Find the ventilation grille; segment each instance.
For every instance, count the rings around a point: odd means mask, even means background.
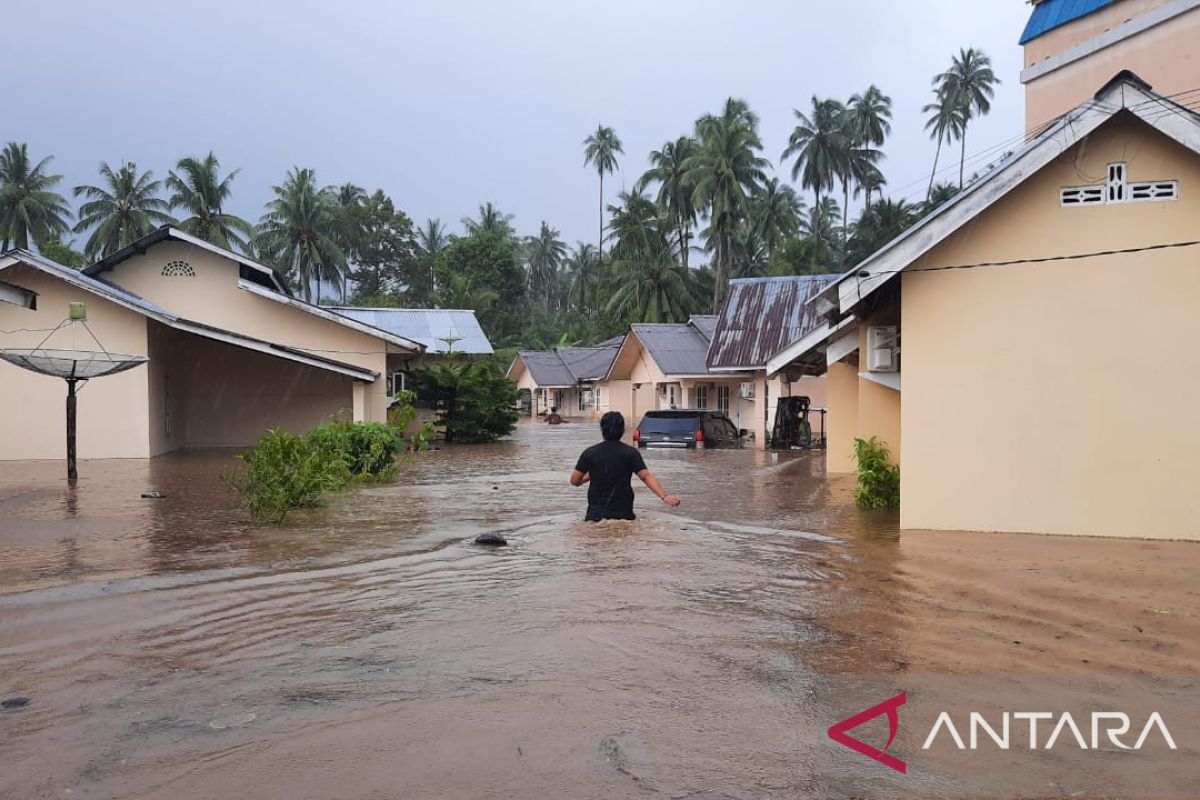
[[[1178,181],[1173,180],[1129,183],[1127,179],[1127,165],[1123,163],[1108,164],[1106,180],[1103,184],[1077,187],[1065,187],[1060,190],[1060,200],[1062,207],[1099,204],[1120,204],[1134,202],[1158,202],[1175,200],[1179,197]]]
[[[195,273],[193,268],[188,262],[181,260],[174,260],[167,263],[161,270],[161,275],[165,277],[195,277]]]

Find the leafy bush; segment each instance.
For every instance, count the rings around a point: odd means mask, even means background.
[[[873,435],[868,441],[857,437],[854,444],[858,468],[858,488],[855,493],[855,502],[858,507],[866,509],[888,509],[898,507],[900,502],[900,468],[890,463],[890,452],[886,444],[878,441]]]
[[[445,438],[448,443],[481,443],[492,442],[512,432],[519,416],[516,408],[518,393],[514,383],[503,375],[493,364],[487,361],[459,361],[446,364],[436,364],[415,373],[418,394],[422,400],[438,411],[437,424],[445,427]]]
[[[254,448],[237,457],[247,465],[245,470],[231,470],[223,476],[226,482],[239,493],[253,518],[281,524],[290,510],[317,506],[325,493],[342,489],[352,481],[350,469],[344,461],[307,439],[277,428],[268,430]]]
[[[406,393],[389,412],[389,423],[355,422],[335,419],[302,437],[281,429],[270,429],[252,449],[237,457],[247,466],[242,470],[232,470],[222,475],[225,482],[239,493],[252,518],[280,524],[291,510],[318,506],[325,494],[343,489],[355,481],[387,482],[394,479],[398,471],[395,458],[399,452],[410,453],[425,449],[433,428],[427,423],[412,433],[407,433],[418,415]]]

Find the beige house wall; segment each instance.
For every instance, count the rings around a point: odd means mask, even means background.
[[[853,442],[858,435],[859,381],[857,365],[839,362],[830,366],[826,375],[827,403],[829,409],[827,449],[826,453],[827,473],[853,473],[857,471]]]
[[[258,295],[238,287],[238,265],[231,260],[186,243],[167,241],[151,247],[145,254],[128,259],[99,277],[125,288],[183,318],[291,347],[311,350],[313,354],[379,372],[380,378],[365,386],[362,407],[363,419],[385,422],[387,413],[386,374],[387,366],[386,343],[372,336]],[[186,261],[195,272],[195,277],[162,276],[162,267],[174,260]]]
[[[1200,539],[1200,494],[1196,489],[1196,453],[1200,452],[1200,427],[1194,423],[1200,388],[1200,350],[1193,346],[1198,329],[1197,300],[1200,295],[1200,250],[1184,248],[1087,259],[994,268],[906,274],[902,275],[903,457],[901,527]],[[1135,121],[1118,118],[1068,152],[912,266],[918,267],[1090,252],[1196,239],[1200,208],[1200,158]],[[1179,201],[1060,208],[1058,188],[1087,182],[1114,161],[1129,161],[1130,180],[1179,179]],[[1121,424],[1136,413],[1136,427]]]
[[[1096,90],[1122,70],[1131,70],[1152,85],[1157,93],[1169,95],[1200,88],[1200,8],[1196,8],[1027,82],[1026,87],[1026,127],[1031,130],[1073,109],[1094,96]],[[1114,28],[1168,4],[1172,0],[1122,0],[1035,39],[1025,46],[1025,67],[1035,66],[1072,48],[1093,40]]]
[[[88,324],[106,349],[113,353],[148,355],[146,319],[141,315],[39,271],[18,264],[3,272],[3,279],[38,293],[36,311],[0,302],[0,330],[15,332],[1,334],[4,348],[34,348],[47,336],[47,331],[66,319],[70,302],[86,302],[88,310]],[[78,396],[77,443],[79,458],[143,458],[150,455],[148,369],[143,366],[83,384]],[[65,407],[67,386],[64,380],[31,372],[0,361],[0,460],[65,459]],[[92,350],[96,347],[85,331],[78,327],[72,331],[59,331],[46,346]]]

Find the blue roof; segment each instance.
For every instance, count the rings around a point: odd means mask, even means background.
[[[475,355],[489,355],[493,353],[493,348],[477,319],[474,311],[465,310],[342,307],[332,306],[327,309],[365,324],[425,345],[428,353],[444,353],[451,352]]]
[[[1056,28],[1083,17],[1111,4],[1117,0],[1044,0],[1034,6],[1031,17],[1022,35],[1019,43],[1023,45],[1034,39],[1039,37]]]

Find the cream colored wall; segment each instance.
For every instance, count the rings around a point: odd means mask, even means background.
[[[148,429],[148,369],[143,366],[83,384],[78,397],[77,442],[79,458],[141,458],[150,455],[150,437]],[[136,355],[148,354],[146,321],[143,316],[36,270],[18,264],[0,274],[0,278],[38,293],[36,312],[0,301],[0,331],[52,328],[67,317],[70,302],[86,302],[89,311],[88,325],[109,352]],[[0,460],[65,459],[65,401],[67,388],[64,380],[34,373],[0,361]],[[76,329],[73,333],[58,332],[46,347],[96,349],[84,330]],[[0,333],[0,347],[31,348],[39,344],[47,332]]]
[[[372,336],[238,288],[238,265],[228,259],[184,243],[164,242],[118,265],[100,277],[125,288],[181,317],[272,342],[313,351],[317,355],[379,372],[381,377],[365,388],[365,414],[367,419],[385,421],[387,404],[385,372],[387,368],[386,343]],[[196,277],[163,277],[161,268],[171,260],[186,260],[196,272]]]
[[[1195,9],[1026,83],[1026,106],[1027,128],[1032,129],[1071,110],[1093,97],[1098,89],[1122,70],[1129,69],[1151,84],[1159,94],[1172,95],[1200,87],[1200,9]],[[1039,63],[1072,47],[1092,39],[1136,16],[1165,4],[1168,0],[1123,0],[1033,40],[1025,48],[1026,67]]]
[[[853,473],[858,470],[854,453],[854,439],[858,436],[859,380],[857,365],[839,362],[830,366],[825,377],[825,386],[827,391],[828,427],[826,461],[828,473]]]
[[[1199,329],[1196,298],[1200,298],[1200,250],[1184,248],[1061,262],[902,275],[903,461],[901,524],[904,528],[966,529],[1200,539],[1200,494],[1196,487],[1196,453],[1200,452],[1200,427],[1194,423],[1200,388],[1200,350],[1192,345]],[[1132,120],[1109,123],[917,263],[916,267],[1090,252],[1195,239],[1200,212],[1200,158]],[[1171,202],[1060,208],[1057,190],[1104,174],[1108,161],[1128,160],[1131,180],[1179,179],[1181,199]],[[1120,424],[1136,413],[1137,426]]]

